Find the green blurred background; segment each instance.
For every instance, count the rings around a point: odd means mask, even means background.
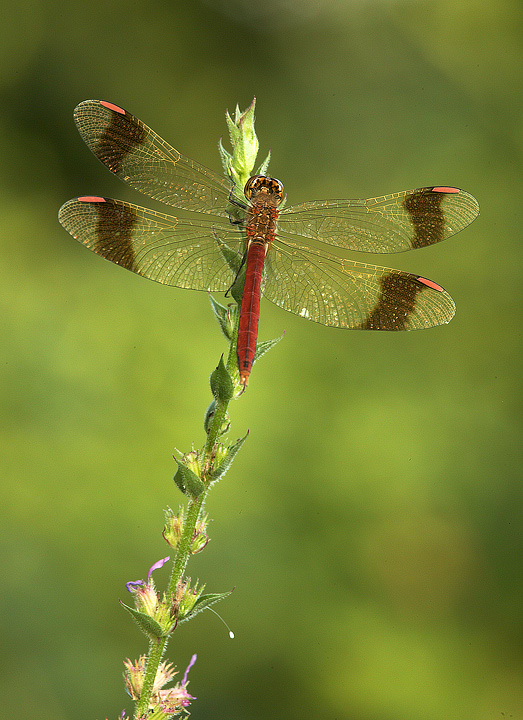
[[[127,581],[143,577],[152,563],[167,553],[161,534],[164,506],[178,506],[172,452],[203,445],[202,417],[209,400],[208,377],[225,348],[205,294],[166,288],[114,267],[75,243],[55,220],[60,204],[78,194],[102,194],[145,203],[103,168],[82,143],[72,122],[72,110],[81,99],[102,98],[126,107],[187,155],[220,172],[217,141],[226,131],[223,112],[256,99],[261,158],[272,148],[271,172],[284,182],[290,203],[333,197],[367,197],[435,183],[460,186],[478,197],[483,214],[468,230],[439,246],[377,261],[432,278],[450,290],[459,309],[451,325],[413,334],[349,333],[317,326],[263,303],[260,336],[267,339],[285,332],[285,339],[255,367],[247,394],[232,405],[232,440],[250,430],[249,438],[231,471],[209,496],[212,543],[188,567],[212,591],[236,590],[218,609],[237,634],[232,642],[218,618],[206,612],[176,632],[168,657],[183,669],[194,651],[199,657],[191,673],[192,718],[379,720],[523,718],[523,501],[521,469],[521,211],[523,128],[523,7],[517,0],[368,1],[253,0],[35,2],[4,2],[0,50],[2,433],[2,701],[4,717],[74,720],[112,718],[133,705],[122,689],[122,659],[142,653],[146,642],[118,604]],[[155,573],[160,587],[167,569]]]

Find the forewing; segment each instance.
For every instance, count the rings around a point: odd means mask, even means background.
[[[453,235],[468,226],[479,215],[479,205],[475,198],[464,191],[449,187],[426,187],[365,200],[330,200],[304,203],[286,208],[280,214],[279,226],[282,230],[306,237],[314,238],[327,244],[351,250],[379,253],[388,253],[404,251],[437,243]]]
[[[135,189],[152,198],[178,208],[221,216],[227,216],[227,207],[232,186],[231,182],[181,154],[136,117],[116,105],[97,100],[88,100],[79,104],[74,110],[74,119],[81,137],[99,160],[115,174]]]
[[[305,318],[325,325],[346,328],[381,330],[405,330],[425,328],[450,322],[456,307],[450,295],[437,284],[419,276],[401,271],[348,260],[279,238],[274,243],[267,256],[267,268],[264,296],[283,309]]]
[[[184,220],[121,201],[98,197],[87,197],[70,200],[64,204],[59,211],[59,220],[65,229],[76,239],[101,256],[133,272],[163,284],[197,290],[226,291],[236,277],[226,261],[223,244],[233,251],[242,252],[243,242],[241,233],[229,225],[220,225],[205,221],[194,221]]]

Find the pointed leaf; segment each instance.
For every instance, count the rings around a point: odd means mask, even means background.
[[[283,339],[285,333],[282,333],[282,335],[278,337],[271,340],[260,342],[257,345],[255,354],[254,361],[255,362],[273,347]]]
[[[211,478],[214,480],[221,478],[227,471],[230,467],[236,455],[247,438],[249,433],[247,432],[243,438],[238,439],[236,443],[228,447],[227,452],[224,458],[217,467],[214,468],[211,474]]]
[[[230,170],[230,166],[232,161],[232,155],[224,148],[221,138],[219,144],[219,152],[225,174],[228,177],[232,178]],[[226,114],[226,121],[228,116]]]
[[[257,173],[259,175],[267,175],[268,173],[268,167],[270,160],[271,156],[271,152],[269,151],[268,155],[260,166],[260,167]]]
[[[222,305],[209,293],[209,297],[213,311],[223,334],[229,342],[232,340],[233,330],[233,313],[235,309],[234,305],[229,308]]]
[[[230,289],[230,293],[233,298],[236,302],[239,308],[241,307],[244,287],[245,281],[245,265],[239,268],[236,278],[233,284]]]
[[[205,489],[205,485],[201,479],[189,468],[180,461],[175,459],[178,466],[178,469],[174,477],[174,481],[182,493],[195,500]]]
[[[166,637],[167,634],[163,631],[159,623],[150,616],[128,606],[120,600],[120,604],[129,612],[140,628],[150,639],[157,640]]]
[[[200,596],[190,611],[183,617],[178,618],[179,623],[184,622],[190,619],[200,612],[230,595],[233,590],[223,593],[219,593],[205,594]]]
[[[223,257],[231,269],[232,273],[236,276],[241,268],[243,261],[242,255],[228,247],[227,244],[222,241],[218,238],[215,238]],[[236,212],[233,213],[233,219],[240,215],[244,211],[236,205]]]

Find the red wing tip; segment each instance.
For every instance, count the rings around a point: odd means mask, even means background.
[[[437,186],[432,188],[432,192],[437,192],[449,194],[455,194],[460,192],[460,190],[461,189],[452,187],[446,186]]]
[[[430,288],[435,290],[439,292],[444,292],[444,288],[439,285],[436,283],[426,278],[419,276],[418,276],[417,280],[425,285]]]
[[[106,101],[100,101],[100,104],[108,109],[116,112],[122,114],[126,114],[126,111],[118,106],[114,104],[110,103]]]
[[[92,203],[99,203],[106,202],[106,200],[104,197],[94,196],[84,196],[76,198],[79,202]]]

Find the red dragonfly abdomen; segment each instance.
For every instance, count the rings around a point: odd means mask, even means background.
[[[275,237],[277,220],[279,212],[277,208],[283,198],[283,187],[280,181],[263,175],[250,177],[245,186],[244,193],[250,204],[247,212],[245,230],[247,242],[247,251],[245,279],[240,315],[237,348],[237,357],[241,384],[246,387],[255,357],[260,309],[261,287],[265,257]]]
[[[240,313],[237,347],[238,366],[240,375],[240,381],[243,386],[247,385],[255,355],[260,311],[261,285],[266,252],[266,245],[262,242],[252,242],[247,253],[245,282]]]

